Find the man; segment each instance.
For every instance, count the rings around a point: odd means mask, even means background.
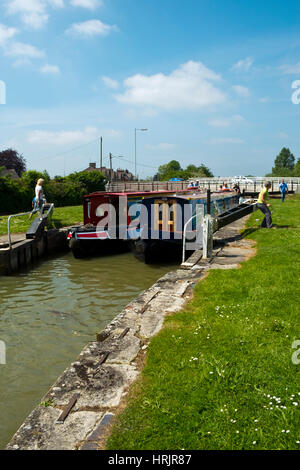
[[[262,211],[265,216],[262,222],[261,227],[262,228],[272,228],[272,220],[271,213],[269,207],[272,206],[268,202],[269,198],[269,194],[268,191],[271,187],[271,181],[270,183],[269,181],[265,183],[265,187],[261,191],[258,198],[257,205],[258,209]]]
[[[285,196],[288,192],[288,187],[284,180],[285,179],[282,179],[281,184],[280,183],[279,187],[281,194],[281,199],[283,203],[285,199]]]

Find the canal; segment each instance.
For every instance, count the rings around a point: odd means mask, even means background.
[[[176,267],[173,265],[146,265],[136,260],[131,253],[84,260],[75,260],[70,252],[59,257],[49,259],[29,271],[10,277],[0,277],[0,340],[6,343],[6,364],[0,364],[0,449],[4,448],[18,428],[61,373],[73,362],[86,344],[94,340],[96,333],[101,331],[122,309],[126,305],[143,290],[148,288],[161,276]]]

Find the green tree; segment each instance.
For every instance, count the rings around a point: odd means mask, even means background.
[[[290,176],[292,173],[294,169],[295,163],[295,158],[293,154],[291,152],[289,148],[284,147],[276,158],[274,162],[274,166],[272,169],[272,176]]]
[[[158,179],[161,181],[167,181],[171,178],[181,178],[185,179],[194,178],[209,177],[213,177],[213,174],[210,169],[203,164],[197,166],[193,164],[189,164],[186,169],[182,169],[179,162],[175,160],[173,160],[168,163],[160,166],[158,170]]]
[[[293,176],[295,176],[300,177],[300,158],[298,158],[297,163],[295,165],[293,172]]]

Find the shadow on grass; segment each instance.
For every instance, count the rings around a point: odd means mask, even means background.
[[[272,228],[281,229],[286,229],[293,228],[293,226],[289,225],[283,225],[273,224]]]
[[[242,238],[243,238],[259,230],[260,228],[261,227],[257,227],[253,228],[248,228],[241,232],[241,234],[240,234]]]

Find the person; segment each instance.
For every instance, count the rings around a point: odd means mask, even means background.
[[[238,183],[235,183],[234,187],[233,185],[233,190],[239,194],[241,193],[241,191]]]
[[[271,182],[267,181],[264,188],[260,191],[258,199],[257,204],[258,209],[263,213],[265,217],[264,218],[261,225],[261,228],[272,228],[273,222],[272,224],[272,220],[271,213],[269,207],[272,206],[268,202],[269,198],[269,194],[268,191],[271,187]]]
[[[35,187],[35,197],[34,197],[32,202],[33,206],[33,210],[29,216],[31,219],[34,212],[35,211],[39,211],[41,215],[41,213],[43,204],[47,203],[46,202],[46,201],[43,190],[44,179],[40,178],[37,182],[36,186]]]
[[[288,187],[285,181],[283,180],[285,179],[282,179],[281,184],[280,183],[279,187],[281,194],[281,201],[284,202],[286,194],[288,193]]]
[[[105,185],[105,190],[107,193],[110,189],[110,182],[108,179]]]

